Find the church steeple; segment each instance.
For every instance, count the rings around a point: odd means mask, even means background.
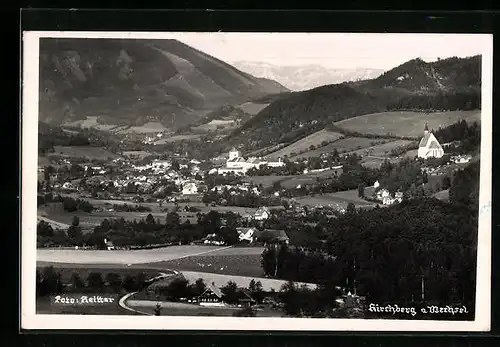
[[[429,131],[427,121],[425,124],[424,132],[426,135]]]

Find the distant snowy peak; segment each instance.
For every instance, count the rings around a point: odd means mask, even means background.
[[[320,86],[358,80],[372,79],[377,77],[385,71],[380,69],[364,68],[340,69],[332,69],[319,65],[285,66],[280,66],[264,62],[258,62],[238,61],[232,63],[233,66],[256,77],[266,78],[274,80],[294,91],[299,91],[311,89]]]

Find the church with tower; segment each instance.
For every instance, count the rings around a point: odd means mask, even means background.
[[[433,133],[429,131],[427,122],[424,129],[424,135],[421,139],[419,144],[418,153],[418,157],[423,159],[432,158],[440,158],[444,155],[444,151],[438,140],[436,138]]]

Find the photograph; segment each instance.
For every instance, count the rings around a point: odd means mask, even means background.
[[[479,34],[156,32],[70,32],[28,31],[23,33],[22,70],[22,116],[21,327],[30,329],[296,330],[319,331],[484,331],[490,330],[491,263],[492,35]]]

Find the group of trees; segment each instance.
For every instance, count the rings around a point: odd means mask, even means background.
[[[479,192],[480,162],[477,161],[472,163],[462,170],[457,170],[454,175],[449,193],[450,203],[467,205],[476,210],[479,206]]]
[[[312,253],[284,246],[280,248],[268,247],[262,256],[263,271],[268,275],[290,280],[328,281],[347,288],[365,296],[369,302],[408,304],[421,301],[423,296],[425,302],[442,304],[461,303],[473,311],[475,288],[477,229],[478,210],[465,205],[449,204],[433,199],[422,198],[410,200],[387,208],[377,208],[370,210],[353,210],[325,223],[325,233],[323,237],[329,257],[321,253]]]
[[[262,255],[261,262],[263,271],[266,276],[294,281],[314,283],[323,283],[328,281],[334,269],[335,263],[334,258],[320,251],[308,251],[298,246],[288,246],[284,244],[280,245],[273,245],[267,246]]]
[[[477,150],[480,145],[480,127],[477,122],[469,124],[464,120],[462,120],[443,128],[439,128],[433,133],[441,143],[449,143],[457,141],[459,143],[455,146],[450,146],[446,151],[451,152],[465,153]]]
[[[122,219],[105,219],[89,233],[82,233],[78,217],[74,218],[72,224],[67,231],[61,230],[54,231],[52,227],[45,222],[39,222],[37,227],[38,243],[40,247],[53,245],[66,246],[84,246],[105,249],[104,238],[113,241],[115,247],[142,247],[177,243],[186,244],[203,240],[208,235],[215,234],[217,238],[228,245],[232,245],[238,243],[238,235],[236,229],[238,216],[231,212],[223,214],[213,211],[206,214],[198,214],[197,224],[187,220],[181,224],[179,214],[175,212],[167,213],[165,222],[155,219],[150,213],[145,219],[129,221]],[[221,223],[224,218],[225,224]]]
[[[62,272],[57,270],[52,266],[41,268],[36,270],[36,292],[37,296],[44,296],[74,292],[80,293],[87,292],[102,292],[119,294],[125,292],[133,292],[142,290],[148,285],[147,281],[148,277],[146,273],[142,272],[135,274],[128,274],[125,276],[112,272],[104,274],[100,272],[89,272],[86,278],[82,278],[81,274],[77,272],[73,272],[69,280],[62,278]]]
[[[94,208],[92,204],[88,201],[83,199],[78,199],[80,198],[75,199],[71,197],[63,197],[59,195],[53,196],[55,195],[51,192],[41,195],[40,193],[37,197],[37,205],[39,206],[44,205],[50,203],[62,203],[64,211],[69,212],[74,212],[79,210],[85,212],[92,212]]]
[[[210,191],[204,194],[201,201],[207,204],[214,203],[223,205],[243,207],[255,208],[263,206],[275,206],[283,204],[279,197],[257,195],[251,192],[235,192],[235,194],[231,194],[231,191],[225,190],[219,193]]]
[[[400,191],[404,193],[410,192],[412,188],[420,187],[428,181],[427,174],[421,170],[421,166],[419,162],[406,158],[394,164],[386,160],[383,162],[379,170],[380,175],[379,178],[379,182],[381,186],[393,193]]]

